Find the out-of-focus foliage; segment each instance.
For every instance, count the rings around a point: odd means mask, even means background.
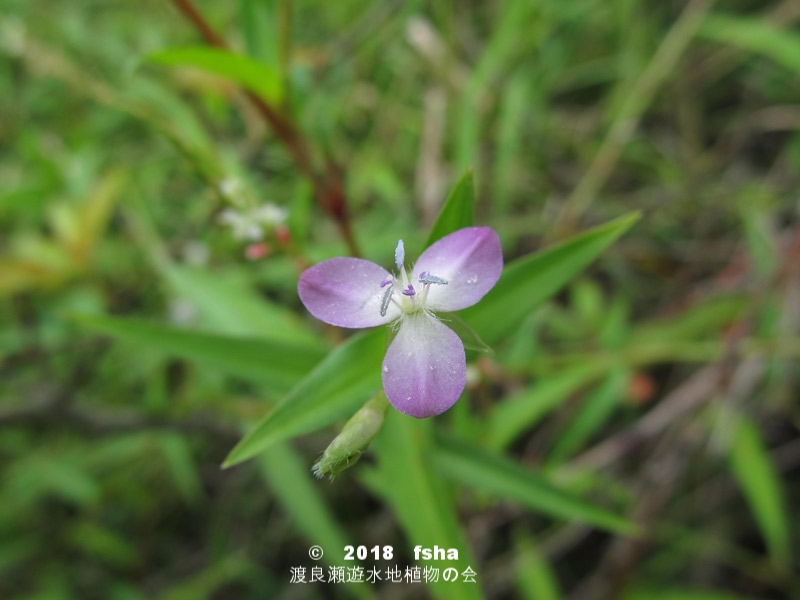
[[[210,48],[174,2],[5,0],[0,9],[0,597],[17,599],[386,598],[669,599],[800,598],[797,555],[800,457],[797,364],[800,349],[800,39],[796,1],[503,0],[461,3],[196,0],[199,13],[230,48]],[[311,319],[296,297],[297,278],[305,266],[353,251],[388,267],[398,238],[404,238],[410,258],[450,231],[473,224],[493,226],[502,240],[507,267],[495,290],[451,325],[468,338],[468,354],[468,383],[462,399],[444,416],[419,422],[392,411],[359,462],[330,481],[313,479],[312,466],[351,415],[380,391],[380,364],[388,338],[383,329],[351,335]],[[478,582],[291,584],[292,567],[356,566],[344,559],[345,546],[393,546],[392,561],[366,559],[361,567],[471,566]],[[415,563],[413,546],[458,548],[453,564]],[[313,543],[325,549],[320,563],[307,557]]]

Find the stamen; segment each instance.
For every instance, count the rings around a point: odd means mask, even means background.
[[[383,288],[387,285],[391,284],[393,281],[394,280],[388,278],[381,282],[380,287]]]
[[[388,308],[389,303],[392,297],[393,288],[393,284],[390,284],[388,288],[385,291],[382,299],[380,311],[380,315],[383,317],[385,316]]]
[[[396,247],[395,254],[395,261],[398,271],[399,271],[403,268],[405,255],[403,239],[400,239]]]
[[[421,283],[428,284],[446,285],[448,282],[442,278],[432,275],[427,272],[422,272],[418,278]]]
[[[416,292],[412,284],[409,284],[407,289],[404,289],[402,292],[403,295],[410,296],[410,297],[415,295],[417,293]]]

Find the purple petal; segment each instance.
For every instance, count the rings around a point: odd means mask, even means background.
[[[453,311],[463,309],[476,303],[495,285],[501,274],[503,266],[502,250],[498,236],[493,230],[487,227],[471,227],[459,230],[435,242],[422,253],[413,270],[412,281],[416,282],[422,272],[447,281],[447,285],[431,284],[425,306],[432,310]]]
[[[413,417],[420,418],[435,416],[449,409],[459,398],[465,386],[466,378],[466,362],[463,344],[456,334],[437,319],[423,312],[403,317],[398,334],[390,346],[383,362],[383,386],[388,399],[397,410]]]
[[[341,257],[327,260],[308,269],[301,274],[298,285],[298,293],[303,304],[316,318],[333,325],[350,328],[361,328],[387,324],[399,316],[400,310],[394,303],[389,303],[385,316],[381,316],[381,305],[385,290],[381,288],[382,283],[392,277],[387,271],[378,265],[369,261],[356,258]]]

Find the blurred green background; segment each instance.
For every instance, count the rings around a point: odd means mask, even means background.
[[[0,5],[0,597],[17,599],[516,598],[535,600],[800,598],[797,558],[800,455],[797,360],[800,350],[800,1],[610,0],[373,1],[197,0],[196,9],[237,55],[208,54],[201,33],[177,0],[4,0]],[[562,254],[519,300],[523,319],[484,313],[482,333],[495,353],[471,356],[466,393],[448,414],[419,424],[392,412],[365,459],[332,482],[314,480],[310,468],[352,412],[376,389],[358,348],[382,349],[384,333],[353,339],[310,318],[296,296],[297,276],[309,264],[355,251],[388,267],[398,237],[417,257],[444,200],[470,167],[474,176],[475,222],[499,232],[507,263],[566,241]],[[461,548],[459,567],[477,571],[477,584],[292,584],[290,568],[318,566],[307,557],[312,543],[326,550],[321,566],[344,565],[344,545],[393,545],[397,565],[412,565],[415,544]],[[228,470],[219,468],[244,433],[284,399],[332,404],[329,412],[291,413],[263,453]],[[580,233],[634,211],[642,216],[622,237],[629,220],[585,239]],[[579,242],[607,236],[578,261]],[[339,364],[311,371],[330,351]],[[342,363],[354,379],[331,379]],[[274,205],[267,219],[253,216],[263,204]],[[509,330],[491,334],[494,317]]]

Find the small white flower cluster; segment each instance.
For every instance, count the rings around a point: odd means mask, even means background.
[[[284,223],[288,215],[287,210],[274,204],[269,203],[250,209],[226,209],[221,212],[219,218],[220,223],[230,226],[234,237],[238,240],[255,242],[264,238],[265,229],[272,229]]]
[[[244,186],[239,179],[229,177],[222,180],[219,184],[219,192],[239,207],[235,208],[227,208],[219,213],[219,223],[230,226],[235,239],[243,241],[256,242],[262,240],[266,230],[272,230],[284,223],[288,216],[288,211],[284,208],[272,203],[267,203],[254,207],[242,206],[241,200],[245,192]]]

